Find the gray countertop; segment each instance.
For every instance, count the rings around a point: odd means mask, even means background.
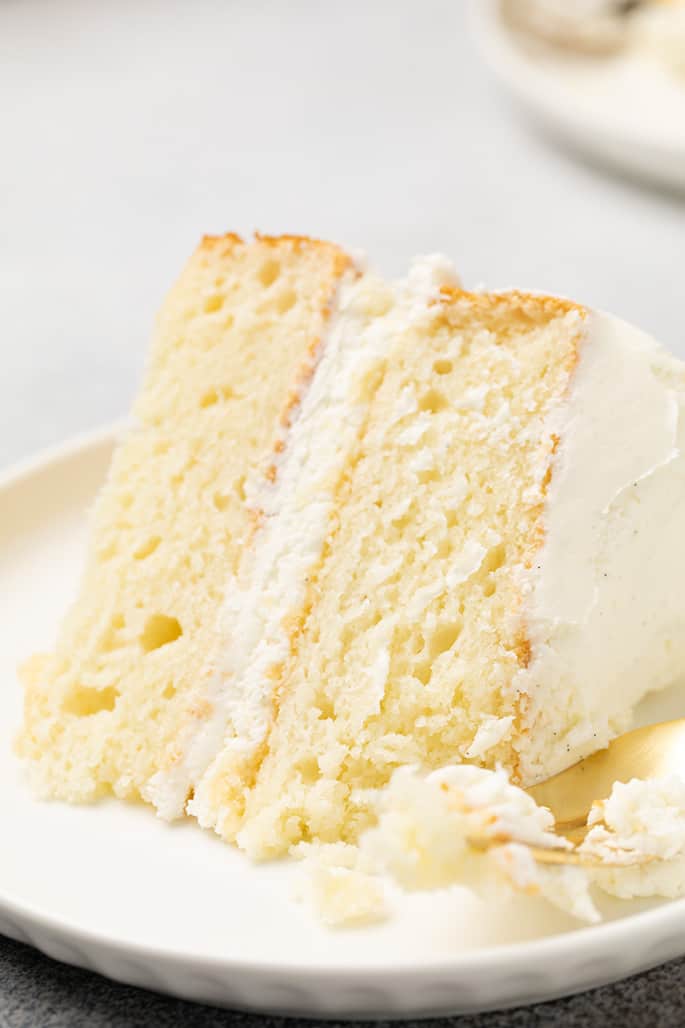
[[[292,1019],[221,1010],[165,997],[133,987],[115,985],[94,974],[54,962],[26,946],[7,941],[0,949],[0,1028],[136,1028],[150,1025],[156,1028],[287,1028],[297,1023]],[[620,983],[563,1000],[494,1013],[405,1023],[411,1028],[547,1028],[560,1025],[564,1028],[585,1028],[596,1025],[626,1028],[675,1028],[685,1023],[685,961],[678,960]],[[324,1022],[334,1028],[340,1022]],[[369,1027],[373,1022],[356,1022]],[[302,1020],[302,1026],[314,1023]]]
[[[9,0],[0,7],[0,468],[76,432],[119,417],[127,410],[142,363],[150,324],[161,297],[201,233],[228,230],[308,233],[362,248],[382,271],[399,274],[413,254],[439,250],[452,256],[468,284],[511,285],[558,292],[618,314],[644,328],[685,357],[685,203],[578,162],[533,132],[494,85],[474,50],[463,0],[348,1],[337,5],[295,0],[284,6],[273,0],[141,0],[136,5],[82,0]],[[22,946],[0,939],[0,1025],[276,1024],[278,1019],[217,1012],[109,983],[92,975],[53,963]],[[459,1025],[685,1024],[685,963],[678,962],[592,994],[507,1014],[454,1020]]]

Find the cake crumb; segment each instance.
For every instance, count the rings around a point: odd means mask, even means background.
[[[390,913],[383,881],[376,876],[344,867],[326,866],[322,864],[312,864],[308,870],[299,898],[308,898],[323,923],[332,927],[361,927],[388,919]]]

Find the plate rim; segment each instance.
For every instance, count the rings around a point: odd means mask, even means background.
[[[406,962],[396,957],[390,962],[373,962],[367,959],[362,964],[337,967],[333,964],[310,962],[305,966],[300,962],[280,958],[276,961],[239,960],[206,953],[126,940],[120,937],[80,926],[77,922],[51,915],[28,903],[10,899],[0,885],[0,912],[12,918],[26,918],[36,927],[67,932],[69,939],[111,947],[123,953],[187,964],[197,962],[219,969],[229,968],[238,973],[260,973],[274,971],[290,974],[296,971],[317,977],[361,978],[396,972],[404,979],[409,975],[425,976],[426,972],[442,975],[456,971],[493,970],[492,964],[520,961],[528,964],[544,957],[555,963],[568,954],[563,951],[593,940],[594,947],[606,952],[605,944],[639,921],[639,927],[659,928],[662,921],[674,922],[673,927],[685,925],[685,898],[667,900],[651,910],[639,911],[613,921],[581,926],[558,934],[521,942],[482,947],[470,951],[455,953],[454,959],[430,961],[422,964]],[[588,947],[583,949],[586,958],[590,955]],[[685,934],[681,948],[685,954]]]
[[[335,962],[291,960],[287,957],[242,960],[201,951],[148,943],[84,926],[75,920],[56,915],[26,900],[13,898],[0,883],[0,929],[5,916],[10,924],[6,934],[25,942],[24,931],[31,945],[50,955],[54,938],[84,948],[77,951],[78,965],[103,972],[102,964],[91,958],[97,954],[104,960],[113,954],[138,960],[140,967],[193,970],[223,973],[227,991],[226,1004],[246,1005],[230,997],[230,977],[277,981],[294,979],[315,988],[325,982],[343,987],[376,985],[404,996],[417,984],[452,982],[455,1002],[421,1002],[417,1006],[358,1008],[343,1004],[325,1008],[315,1002],[305,1008],[312,1015],[417,1016],[418,1009],[427,1012],[495,1009],[567,995],[634,974],[685,953],[685,898],[666,901],[651,909],[629,913],[615,921],[572,929],[563,933],[520,942],[485,946],[468,952],[456,951],[453,957],[419,962],[398,957],[372,959],[336,966]],[[60,462],[84,456],[100,447],[113,445],[127,422],[119,421],[79,434],[12,465],[0,472],[0,495],[57,466]],[[467,976],[471,984],[482,982],[493,995],[495,982],[513,981],[516,974],[533,969],[540,982],[549,980],[545,988],[531,988],[529,1001],[517,994],[508,1003],[506,986],[494,1006],[483,1003],[460,1005],[457,995]],[[589,978],[589,964],[601,956],[594,979]],[[246,1006],[257,1011],[275,1008],[250,1001]],[[165,991],[188,996],[187,990],[176,991],[173,979]],[[637,936],[641,944],[634,950],[624,944]],[[119,980],[128,979],[105,967],[104,973]],[[559,967],[568,969],[568,977],[560,984]],[[573,977],[574,963],[580,971]],[[67,956],[65,962],[76,962]]]
[[[641,126],[639,134],[622,123],[614,123],[588,106],[577,107],[570,99],[568,91],[560,84],[552,95],[549,91],[549,76],[536,69],[536,64],[516,43],[513,32],[505,25],[500,14],[501,0],[470,0],[469,12],[474,35],[479,50],[493,76],[529,114],[534,116],[559,138],[564,138],[580,149],[592,154],[629,174],[646,176],[681,191],[685,186],[685,139],[667,139],[656,130],[655,124],[648,122]],[[640,156],[648,153],[654,159],[646,163],[666,162],[663,168],[649,168]],[[632,164],[624,155],[629,149],[637,158]],[[682,164],[678,172],[669,168],[674,161]]]

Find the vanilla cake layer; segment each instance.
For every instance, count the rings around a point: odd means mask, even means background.
[[[341,284],[356,277],[350,259],[336,246],[293,237],[259,238],[250,243],[230,236],[204,239],[166,301],[157,324],[148,372],[135,411],[135,424],[116,451],[109,476],[94,510],[87,564],[78,596],[60,631],[53,653],[33,658],[25,667],[25,724],[17,747],[29,759],[36,787],[44,793],[76,801],[89,800],[111,790],[121,797],[139,797],[155,773],[176,766],[179,734],[212,718],[209,701],[197,702],[197,684],[211,677],[213,654],[224,645],[218,618],[227,578],[235,573],[241,552],[253,531],[256,514],[246,501],[251,482],[276,475],[275,456],[317,362],[323,336]]]
[[[399,766],[418,765],[428,770],[463,761],[507,768],[516,782],[534,782],[596,749],[627,725],[633,706],[646,692],[671,683],[685,662],[685,556],[679,531],[685,491],[684,367],[640,333],[616,320],[551,297],[464,292],[444,258],[418,260],[405,281],[392,285],[357,269],[337,247],[290,237],[244,244],[232,237],[204,241],[163,309],[135,426],[119,449],[96,509],[85,579],[52,654],[34,658],[26,669],[26,719],[18,749],[29,759],[39,791],[75,801],[106,793],[148,800],[169,819],[186,811],[256,857],[279,854],[303,841],[354,842],[375,817],[377,794]]]
[[[625,724],[633,705],[646,691],[672,682],[685,657],[685,565],[677,535],[677,511],[685,492],[678,434],[685,384],[684,369],[645,337],[613,319],[552,298],[512,294],[469,294],[446,286],[446,270],[418,266],[408,282],[433,281],[425,290],[378,288],[371,322],[357,335],[363,370],[344,382],[334,419],[343,427],[345,401],[356,429],[334,458],[326,444],[326,402],[305,411],[284,452],[278,488],[293,495],[272,495],[273,515],[242,570],[243,605],[225,607],[226,637],[251,641],[240,655],[227,643],[226,679],[215,695],[227,701],[224,745],[196,787],[191,813],[259,858],[284,852],[301,841],[353,842],[373,820],[375,793],[401,764],[435,768],[458,761],[505,765],[518,781],[530,782],[597,748]],[[307,558],[283,566],[306,539]],[[338,323],[351,315],[342,305]]]
[[[320,358],[296,418],[283,436],[276,461],[277,473],[273,482],[264,481],[251,499],[259,513],[257,533],[238,570],[226,583],[220,630],[224,644],[216,654],[213,676],[198,682],[194,700],[196,706],[210,705],[214,714],[199,727],[190,721],[179,743],[180,758],[173,767],[162,770],[150,781],[145,794],[166,818],[182,814],[189,781],[195,786],[218,751],[222,792],[237,829],[242,813],[244,790],[256,772],[275,711],[275,681],[290,652],[293,627],[307,598],[310,576],[320,559],[331,519],[335,517],[336,492],[359,443],[387,357],[389,341],[423,319],[429,306],[439,300],[441,290],[458,282],[452,267],[441,257],[418,261],[407,281],[394,288],[370,272],[341,286],[336,311],[329,322]],[[190,805],[191,813],[201,809],[202,797]]]

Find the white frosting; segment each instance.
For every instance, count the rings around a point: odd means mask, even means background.
[[[529,734],[520,744],[524,780],[531,781],[552,773],[604,745],[627,726],[633,707],[647,692],[673,683],[685,665],[685,549],[682,544],[682,498],[685,494],[685,418],[685,368],[640,331],[604,314],[589,314],[588,332],[567,403],[553,414],[548,428],[560,437],[545,513],[546,540],[533,572],[522,581],[527,592],[526,628],[531,641],[532,663],[516,677],[515,687],[530,695]]]
[[[435,253],[416,259],[412,261],[406,283],[402,288],[408,296],[416,298],[421,306],[425,306],[427,301],[436,298],[442,288],[458,288],[462,285],[459,276],[451,260],[443,254]]]
[[[215,825],[217,814],[208,797],[212,761],[248,755],[262,742],[270,722],[273,678],[268,673],[289,655],[289,637],[283,617],[299,609],[305,598],[308,574],[320,557],[329,523],[335,485],[363,422],[367,406],[351,401],[354,383],[383,356],[398,333],[427,316],[442,287],[459,284],[454,268],[445,257],[435,255],[414,261],[407,279],[391,288],[368,275],[344,284],[311,382],[287,436],[274,486],[251,484],[247,492],[265,516],[252,556],[247,559],[238,579],[227,582],[220,624],[226,650],[214,657],[215,669],[207,695],[215,713],[185,743],[183,757],[172,770],[155,775],[145,792],[163,816],[172,817],[181,813],[190,784],[197,787],[189,809],[205,827]],[[368,699],[370,711],[381,701],[387,670],[381,639],[376,663],[369,668]],[[373,306],[379,297],[386,302],[388,312],[373,316]],[[404,403],[417,402],[408,395]]]
[[[657,895],[673,897],[685,894],[685,782],[676,777],[640,781],[636,779],[626,784],[616,783],[609,799],[594,806],[587,821],[592,827],[581,847],[581,852],[606,863],[618,865],[595,873],[596,881],[604,890],[622,898]]]

